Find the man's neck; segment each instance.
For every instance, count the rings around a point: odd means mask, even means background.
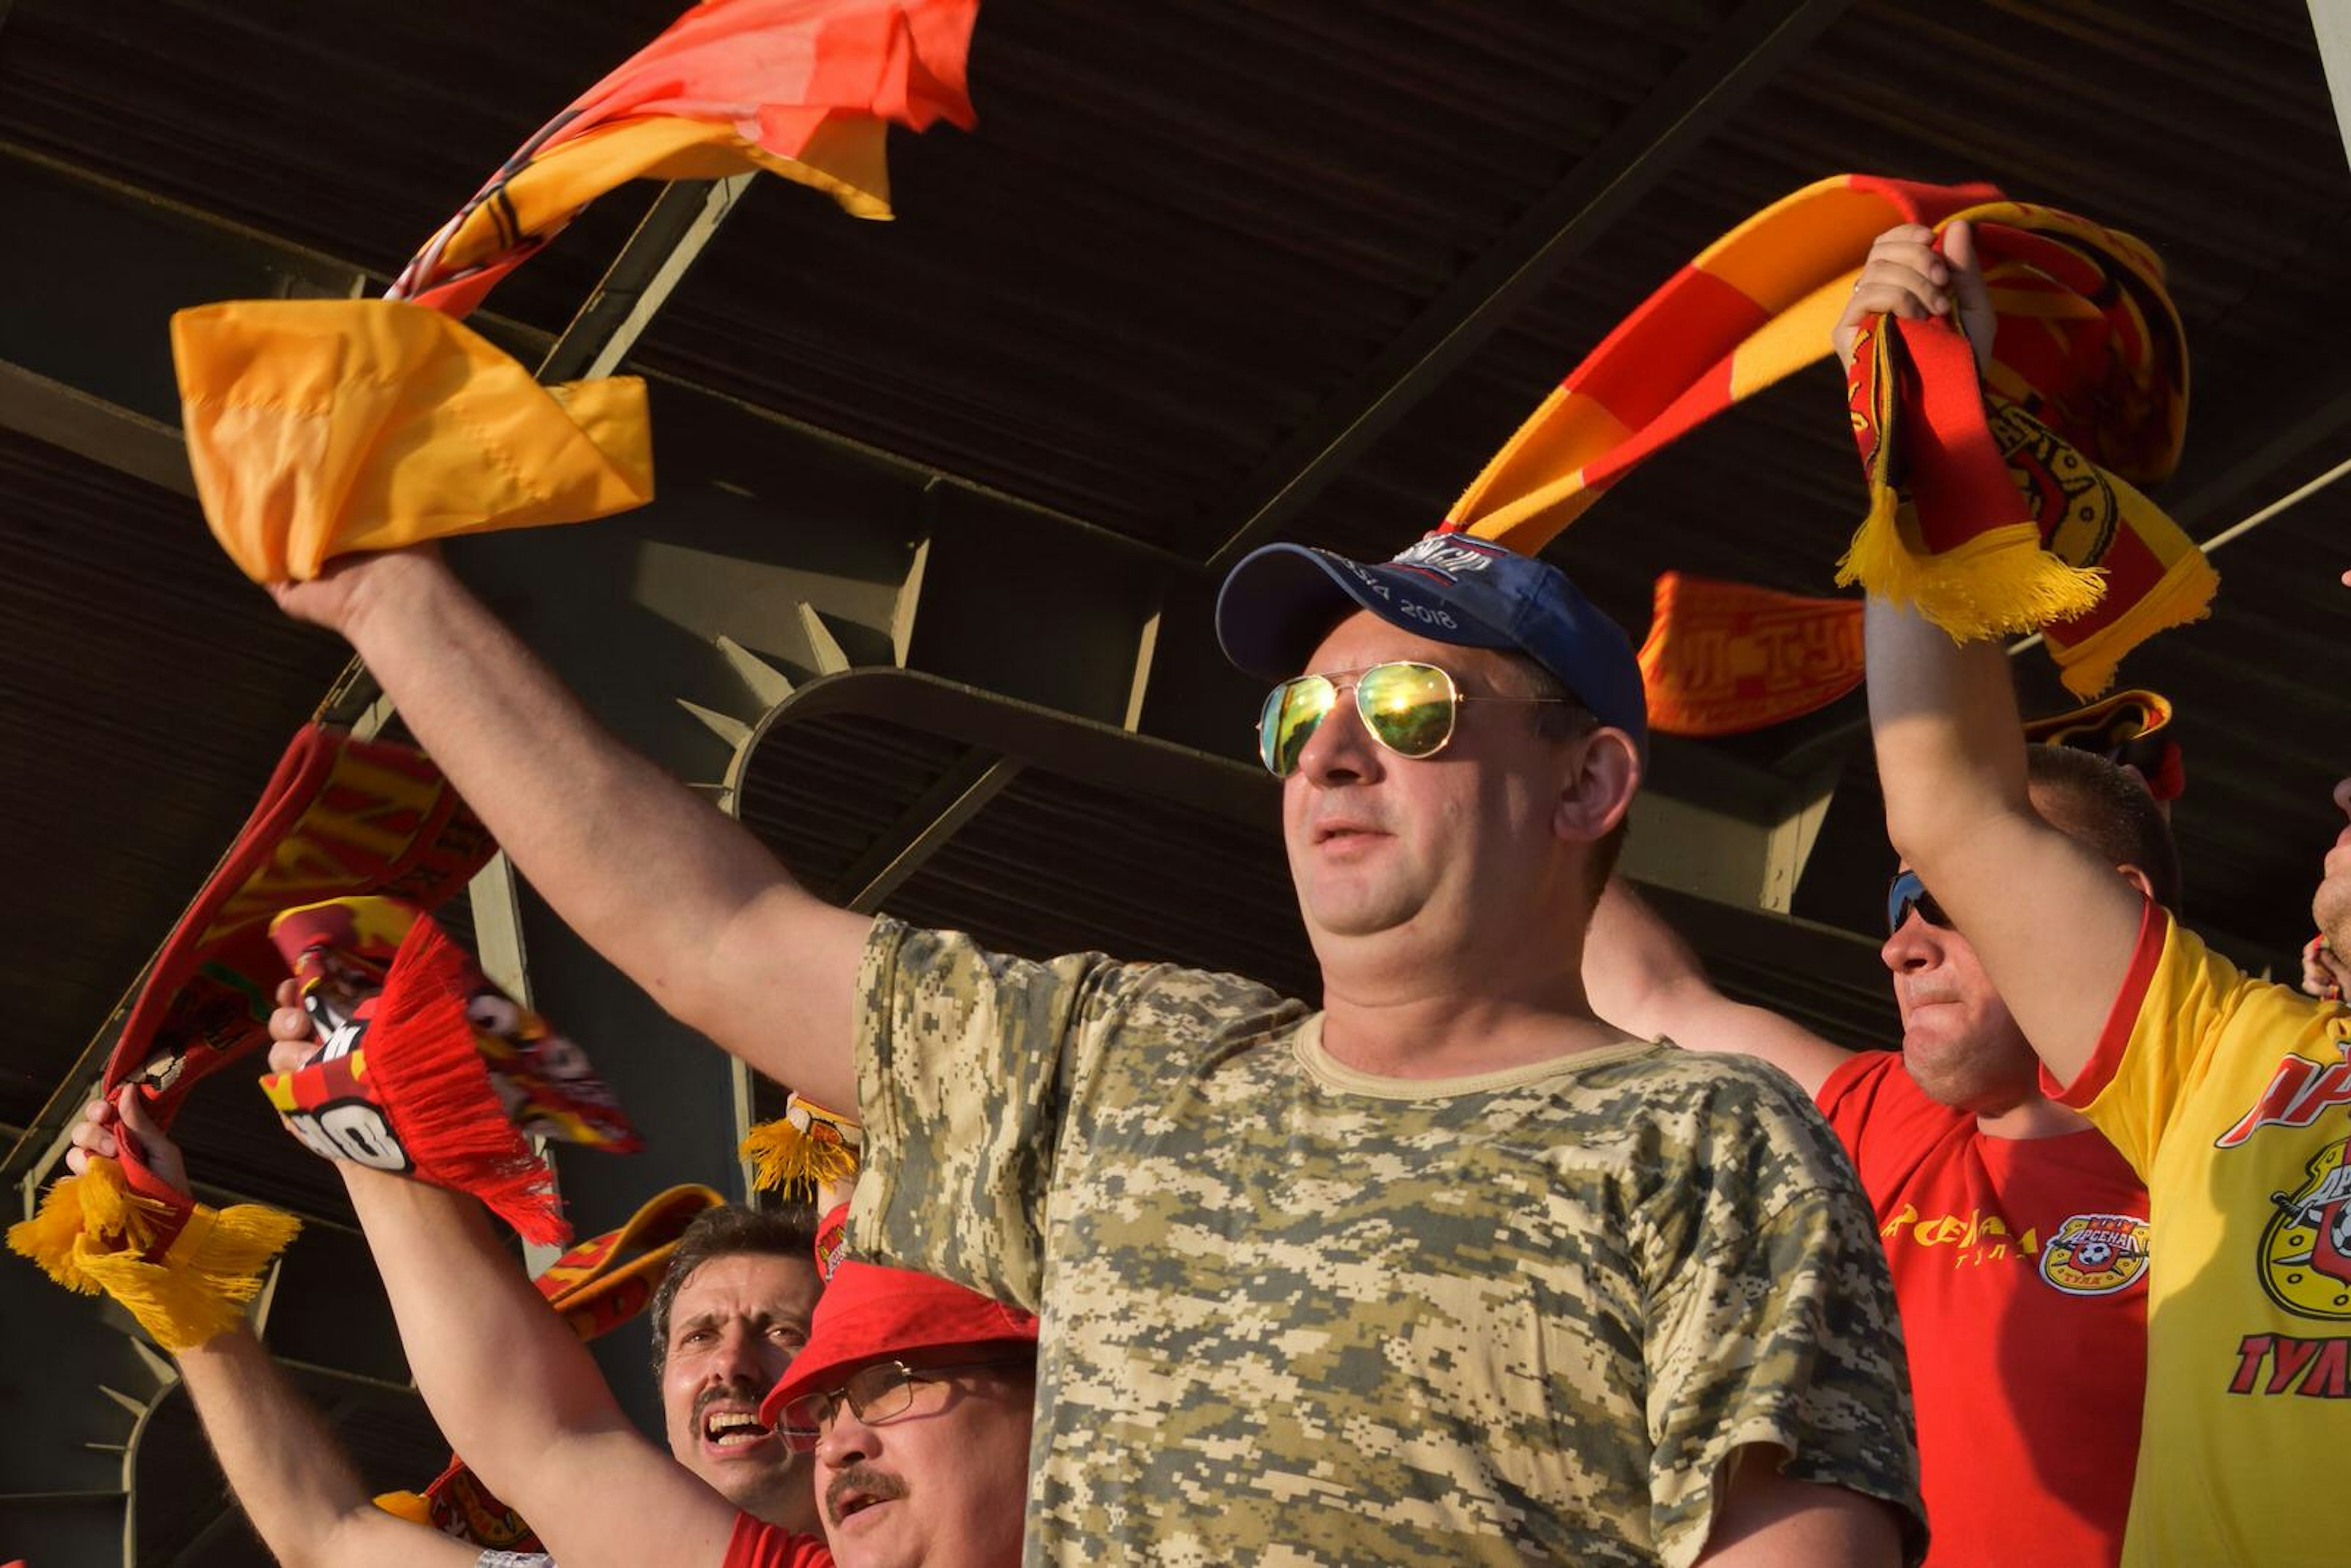
[[[2073,1110],[2047,1098],[2035,1094],[1997,1113],[1978,1113],[1979,1132],[1989,1137],[2022,1141],[2064,1135],[2089,1129],[2092,1124]]]
[[[1456,955],[1446,960],[1326,967],[1322,1045],[1334,1060],[1361,1072],[1401,1080],[1437,1080],[1504,1071],[1625,1041],[1629,1037],[1594,1017],[1585,995],[1573,952],[1531,975],[1512,975],[1493,964],[1489,956]]]

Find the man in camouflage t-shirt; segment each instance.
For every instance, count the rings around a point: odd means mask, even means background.
[[[859,1246],[1044,1312],[1029,1561],[1692,1563],[1734,1515],[1740,1484],[1792,1483],[1779,1502],[1848,1512],[1810,1542],[1813,1563],[1872,1539],[1891,1562],[1897,1523],[1880,1498],[1916,1521],[1914,1463],[1896,1318],[1871,1218],[1813,1109],[1774,1071],[1620,1037],[1581,1012],[1479,997],[1482,967],[1503,986],[1524,966],[1421,935],[1443,1010],[1495,1015],[1451,1058],[1339,1051],[1331,1034],[1362,1015],[1319,1014],[1244,979],[1084,956],[1031,964],[883,920],[863,950],[857,1059],[870,1160],[853,1215]],[[1416,1004],[1410,971],[1349,966],[1349,944],[1393,932],[1397,880],[1429,888],[1409,919],[1476,930],[1479,899],[1511,905],[1506,857],[1478,865],[1472,841],[1492,810],[1559,843],[1558,914],[1520,928],[1573,944],[1636,779],[1645,726],[1630,645],[1550,567],[1464,540],[1425,546],[1384,567],[1276,546],[1237,571],[1219,611],[1228,649],[1252,673],[1334,671],[1342,679],[1285,683],[1266,706],[1266,761],[1288,777],[1292,866],[1332,988],[1385,988],[1374,1007]],[[1516,743],[1552,764],[1541,791],[1476,789],[1471,748]],[[1411,813],[1438,800],[1383,798],[1388,779],[1444,772],[1441,747],[1461,778],[1437,838],[1413,841]],[[1445,648],[1395,623],[1468,633]],[[1449,855],[1485,875],[1447,879]]]
[[[1249,557],[1225,587],[1218,629],[1238,664],[1270,680],[1260,752],[1284,783],[1282,833],[1324,985],[1319,1014],[1241,980],[1079,956],[1040,966],[828,907],[802,892],[753,839],[604,736],[433,557],[391,554],[279,594],[288,611],[344,629],[422,740],[550,904],[678,1017],[815,1101],[860,1104],[871,1138],[852,1239],[870,1258],[966,1282],[1043,1315],[1026,1558],[1032,1563],[1892,1563],[1923,1545],[1898,1328],[1868,1208],[1817,1113],[1775,1073],[1629,1040],[1593,1017],[1578,975],[1584,931],[1639,779],[1646,725],[1630,644],[1552,568],[1465,538],[1434,538],[1376,566],[1282,545]]]

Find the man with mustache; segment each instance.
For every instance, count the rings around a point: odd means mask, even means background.
[[[1919,1545],[1915,1461],[1890,1288],[1865,1202],[1818,1114],[1773,1071],[1635,1041],[1593,1016],[1573,963],[1640,777],[1646,725],[1631,644],[1552,566],[1449,535],[1368,565],[1287,545],[1257,552],[1227,580],[1217,621],[1229,656],[1269,684],[1260,758],[1284,781],[1283,841],[1324,984],[1319,1010],[1241,979],[1081,954],[1041,964],[828,906],[803,891],[755,838],[611,739],[429,551],[352,560],[277,595],[287,612],[340,629],[522,873],[574,928],[686,1023],[816,1102],[857,1106],[868,1140],[851,1235],[861,1258],[916,1267],[1044,1316],[1026,1560],[1669,1563],[1891,1563]]]
[[[2123,1560],[2126,1564],[2261,1563],[2265,1568],[2312,1568],[2341,1559],[2340,1521],[2318,1505],[2351,1376],[2351,1009],[2246,976],[2031,808],[2008,663],[1996,641],[1960,645],[1911,612],[1872,599],[1867,608],[1869,705],[1891,839],[1968,937],[2042,1061],[2048,1091],[2102,1131],[2148,1185],[2154,1250],[2164,1261],[2151,1279],[2146,1415]],[[1882,236],[1861,279],[1880,309],[1944,319],[1983,297],[1973,260],[1917,229]],[[2334,951],[2351,947],[2351,830],[2327,851],[2312,915]],[[2351,779],[2335,796],[2351,814]]]
[[[645,1458],[711,1500],[789,1532],[810,1533],[818,1524],[810,1458],[780,1441],[758,1417],[759,1404],[807,1341],[820,1285],[805,1220],[730,1207],[707,1211],[686,1228],[650,1306],[653,1349],[671,1464],[662,1464],[645,1444]],[[289,1568],[405,1568],[412,1564],[467,1568],[483,1555],[474,1547],[375,1508],[326,1425],[250,1333],[241,1329],[180,1354],[180,1372],[232,1489],[272,1554]],[[180,1153],[126,1087],[118,1104],[93,1103],[74,1133],[69,1162],[77,1170],[90,1153],[116,1158],[126,1130],[158,1177],[183,1193],[188,1184]],[[522,1328],[571,1334],[541,1301]],[[518,1278],[502,1252],[489,1263],[500,1275]]]
[[[1628,887],[1612,882],[1585,954],[1585,980],[1601,1015],[1635,1032],[1702,1051],[1749,1053],[1782,1068],[1813,1097],[1846,1147],[1878,1218],[1903,1323],[1917,1409],[1922,1485],[1933,1542],[1928,1565],[2043,1560],[2086,1565],[2117,1561],[2129,1505],[2146,1375],[2147,1195],[2137,1175],[2090,1123],[2041,1092],[2038,1061],[1970,946],[1915,873],[1904,869],[1892,882],[1883,953],[1905,1029],[1900,1051],[1846,1052],[1776,1013],[1729,1000],[1710,984],[1694,955]],[[2179,861],[2163,815],[2136,776],[2087,752],[2035,746],[2030,753],[2030,801],[2043,819],[2117,867],[2125,879],[2167,910],[2179,904]]]
[[[831,1274],[809,1345],[762,1404],[762,1416],[789,1447],[814,1456],[816,1494],[834,1560],[846,1568],[1013,1568],[1019,1559],[1036,1375],[1037,1319],[930,1276],[842,1260]],[[728,1563],[758,1564],[791,1560],[761,1554],[783,1531],[771,1530]]]

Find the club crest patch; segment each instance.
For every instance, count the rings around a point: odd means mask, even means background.
[[[2071,1216],[2064,1220],[2046,1243],[2040,1253],[2039,1271],[2043,1281],[2057,1291],[2078,1296],[2105,1296],[2127,1289],[2144,1277],[2148,1264],[2149,1221],[2136,1216],[2100,1213]]]
[[[2351,1138],[2335,1140],[2318,1151],[2306,1164],[2304,1183],[2294,1192],[2272,1195],[2276,1211],[2261,1237],[2259,1261],[2264,1291],[2280,1307],[2302,1316],[2338,1321],[2351,1320]]]

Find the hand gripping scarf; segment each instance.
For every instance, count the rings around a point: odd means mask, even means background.
[[[621,1153],[643,1146],[608,1088],[591,1073],[578,1049],[498,990],[428,916],[394,900],[356,897],[287,911],[273,925],[273,937],[301,988],[322,1048],[304,1067],[263,1078],[261,1086],[294,1134],[316,1153],[475,1196],[530,1242],[551,1246],[569,1239],[550,1168],[528,1140],[530,1134]]]
[[[1651,730],[1693,737],[1746,734],[1808,715],[1853,692],[1864,680],[1862,605],[1856,601],[1800,597],[1739,583],[1667,572],[1656,580],[1651,629],[1638,654]]]
[[[1919,610],[1960,639],[2042,628],[2069,688],[2087,696],[2105,685],[2122,654],[2156,631],[2200,617],[2218,580],[2194,544],[2134,486],[2162,479],[2175,464],[2185,424],[2188,355],[2155,257],[2133,238],[2056,210],[2008,202],[1991,185],[1939,187],[1849,174],[1821,182],[1776,203],[1716,242],[1619,325],[1533,413],[1449,511],[1444,526],[1533,553],[1655,452],[1736,403],[1822,358],[1874,237],[1896,224],[1971,222],[2000,321],[1990,371],[1979,379],[1968,347],[1946,320],[1866,322],[1847,399],[1870,489],[1870,507],[1839,576]]]
[[[104,1098],[136,1082],[158,1124],[168,1125],[193,1085],[265,1044],[275,988],[287,973],[267,936],[270,918],[286,906],[348,894],[386,891],[429,908],[465,884],[494,852],[494,843],[423,755],[403,746],[354,741],[347,734],[313,725],[298,732],[238,837],[164,944],[131,1008],[99,1084]],[[294,1235],[294,1220],[256,1205],[216,1212],[171,1192],[129,1152],[122,1163],[91,1158],[81,1174],[55,1181],[34,1218],[10,1228],[8,1243],[71,1290],[111,1293],[169,1350],[194,1345],[234,1325],[268,1261]]]
[[[725,1205],[721,1196],[706,1186],[692,1185],[670,1188],[644,1203],[624,1225],[571,1248],[538,1277],[535,1286],[583,1341],[590,1341],[627,1323],[644,1311],[666,1271],[684,1231],[703,1212]],[[484,1548],[518,1553],[544,1550],[528,1523],[491,1491],[455,1457],[423,1492],[384,1493],[373,1500],[378,1509]]]
[[[208,523],[227,553],[256,582],[312,579],[333,556],[477,532],[587,520],[643,505],[653,497],[651,440],[643,382],[633,376],[542,387],[505,354],[458,323],[505,275],[539,250],[598,195],[632,178],[711,178],[763,169],[828,192],[857,216],[887,217],[885,125],[971,124],[964,63],[978,0],[706,0],[536,133],[409,263],[384,301],[235,301],[178,313],[172,334],[192,467]]]

